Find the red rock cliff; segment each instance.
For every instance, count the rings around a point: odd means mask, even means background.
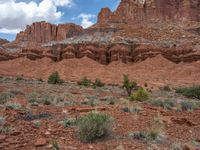
[[[109,9],[102,9],[98,17],[98,23],[103,23],[107,22],[112,23],[127,23],[135,21],[135,22],[139,21],[154,20],[161,20],[182,21],[200,21],[200,0],[121,0],[121,2],[119,6],[115,12],[111,13]]]
[[[31,42],[46,43],[52,41],[60,41],[72,36],[79,34],[82,30],[82,27],[78,25],[72,24],[62,24],[56,25],[44,22],[38,22],[34,23],[30,26],[27,26],[25,30],[25,31],[20,32],[17,36],[15,41],[18,42]]]

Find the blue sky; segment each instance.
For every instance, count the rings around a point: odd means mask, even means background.
[[[85,28],[91,25],[96,22],[97,16],[101,8],[105,7],[109,7],[113,11],[116,9],[120,1],[121,0],[0,0],[0,38],[5,38],[9,40],[13,40],[19,31],[24,29],[27,24],[31,24],[32,22],[45,20],[45,21],[57,24],[58,23],[65,23],[72,22],[84,26]]]

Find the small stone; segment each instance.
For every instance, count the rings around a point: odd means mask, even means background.
[[[45,135],[50,135],[50,133],[51,132],[47,131],[46,130]]]
[[[54,145],[50,144],[45,147],[49,148],[52,148],[53,146]]]
[[[30,105],[32,106],[38,106],[40,105],[36,102],[35,102]]]
[[[68,146],[64,148],[67,150],[77,150],[77,148],[72,146]]]
[[[43,146],[47,144],[47,142],[45,138],[40,138],[36,140],[35,145],[36,147]]]
[[[116,147],[116,150],[125,150],[123,146],[124,145],[120,145]]]
[[[89,149],[92,149],[95,148],[91,145],[89,145]]]

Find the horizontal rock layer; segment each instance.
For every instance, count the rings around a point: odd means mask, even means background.
[[[17,58],[22,57],[26,57],[32,60],[40,59],[45,57],[50,58],[55,61],[62,61],[63,59],[67,59],[87,57],[92,59],[102,64],[106,65],[114,61],[121,61],[124,63],[129,63],[133,62],[142,61],[148,58],[158,56],[156,55],[161,55],[166,58],[176,63],[183,62],[191,62],[195,61],[200,60],[200,45],[195,46],[191,44],[181,45],[175,46],[177,45],[172,45],[168,47],[160,45],[153,44],[137,43],[126,43],[128,44],[120,43],[103,44],[91,43],[86,43],[82,44],[56,44],[52,46],[44,48],[38,49],[24,49],[16,55],[6,53],[2,54],[3,58],[0,58],[0,60],[5,60]]]

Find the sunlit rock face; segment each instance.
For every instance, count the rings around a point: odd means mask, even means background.
[[[110,14],[110,10],[106,9],[102,9],[101,13],[99,15],[99,20],[98,22],[129,23],[141,21],[146,20],[144,21],[153,20],[163,20],[176,22],[177,21],[200,21],[200,0],[122,0],[119,6],[115,12],[111,13]]]
[[[31,25],[26,27],[25,31],[23,31],[18,34],[17,35],[15,42],[31,42],[46,43],[52,41],[60,41],[70,37],[78,34],[82,31],[82,27],[78,25],[72,24],[62,24],[56,25],[48,23],[43,21],[44,22],[38,22],[34,23]]]

